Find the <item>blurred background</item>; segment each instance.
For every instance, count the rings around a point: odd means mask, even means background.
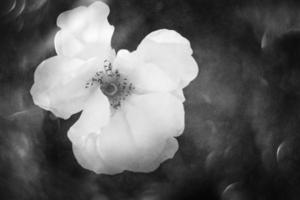
[[[178,138],[180,148],[173,159],[166,161],[153,173],[137,173],[127,172],[117,175],[98,175],[82,168],[76,161],[72,152],[71,144],[66,135],[68,128],[78,119],[79,113],[66,120],[62,120],[34,105],[29,91],[33,82],[33,74],[38,64],[46,58],[55,55],[53,38],[57,30],[56,19],[61,12],[82,5],[89,5],[94,0],[1,0],[0,7],[0,200],[57,200],[192,200],[196,199],[215,200],[300,200],[300,4],[295,1],[278,1],[256,0],[249,1],[227,0],[111,0],[104,1],[112,8],[108,21],[116,27],[111,46],[118,50],[122,48],[134,50],[142,39],[152,31],[163,28],[174,29],[190,40],[200,72],[198,77],[185,90],[186,129],[183,135]]]

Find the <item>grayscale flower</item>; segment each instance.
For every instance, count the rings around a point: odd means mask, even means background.
[[[149,172],[154,170],[165,160],[173,157],[178,149],[178,142],[174,137],[179,136],[184,131],[184,109],[183,104],[184,98],[182,90],[198,75],[198,67],[192,55],[192,50],[188,40],[175,31],[163,29],[152,32],[144,38],[135,51],[119,50],[117,55],[110,45],[114,27],[108,23],[109,6],[101,2],[96,2],[87,7],[80,7],[61,13],[57,20],[57,24],[60,28],[55,37],[55,47],[57,55],[44,61],[37,67],[34,77],[34,84],[30,90],[35,104],[59,117],[66,119],[73,114],[83,111],[80,118],[68,131],[68,136],[72,143],[74,155],[81,166],[96,173],[115,174],[127,170],[138,172]]]

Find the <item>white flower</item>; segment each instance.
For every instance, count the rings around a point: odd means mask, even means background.
[[[174,31],[165,29],[154,31],[145,37],[135,51],[119,50],[117,56],[111,46],[111,39],[114,29],[107,21],[109,10],[108,6],[100,2],[96,2],[87,7],[79,7],[61,14],[57,20],[57,25],[61,28],[55,36],[55,47],[57,55],[44,61],[37,67],[34,77],[34,84],[31,89],[31,94],[36,105],[52,112],[57,116],[66,119],[75,113],[82,111],[80,118],[68,131],[68,136],[72,143],[74,154],[78,162],[85,168],[98,173],[115,174],[127,170],[139,172],[147,172],[155,170],[161,162],[173,157],[178,148],[177,140],[173,138],[182,134],[184,127],[183,89],[193,79],[197,76],[198,68],[196,63],[192,56],[192,51],[189,41]]]

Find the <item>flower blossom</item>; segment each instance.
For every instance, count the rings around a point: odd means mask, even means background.
[[[184,129],[184,109],[183,104],[184,98],[182,90],[198,75],[198,66],[192,56],[192,51],[189,41],[174,30],[161,29],[148,34],[141,42],[135,51],[119,50],[116,54],[111,45],[111,40],[114,30],[114,26],[110,25],[107,19],[109,12],[109,7],[101,2],[96,2],[87,7],[82,6],[62,13],[58,16],[57,25],[60,29],[55,36],[55,48],[57,55],[49,58],[42,62],[37,68],[34,75],[34,83],[30,91],[35,104],[46,110],[50,111],[60,118],[67,119],[74,114],[82,111],[79,120],[68,130],[68,137],[72,143],[73,152],[76,159],[81,166],[96,173],[109,174],[121,173],[125,170],[140,172],[149,172],[154,170],[164,161],[173,157],[178,149],[178,142],[174,137],[180,136]]]

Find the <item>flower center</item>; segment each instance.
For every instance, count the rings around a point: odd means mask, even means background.
[[[115,95],[118,91],[118,86],[117,88],[116,84],[112,83],[108,83],[108,84],[103,85],[105,86],[101,86],[101,89],[105,95],[110,96],[111,96]]]
[[[91,80],[87,82],[85,87],[88,88],[96,84],[107,97],[109,100],[112,107],[112,108],[117,109],[121,106],[122,103],[132,92],[135,89],[132,83],[130,83],[126,77],[123,76],[125,75],[120,74],[118,70],[113,70],[112,67],[111,63],[105,59],[104,64],[104,71],[98,71],[95,75]]]

